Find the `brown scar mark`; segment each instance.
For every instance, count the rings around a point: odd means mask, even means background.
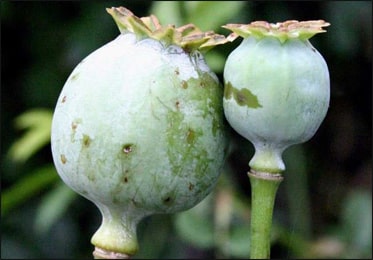
[[[122,149],[123,153],[128,154],[132,152],[133,150],[133,144],[124,144]]]
[[[64,164],[68,161],[67,160],[64,154],[61,154],[60,157],[61,162]]]
[[[78,78],[79,74],[80,73],[78,73],[74,74],[71,78],[71,80],[76,80]]]
[[[188,83],[184,80],[182,80],[181,83],[181,85],[183,89],[187,89],[188,87]]]
[[[79,124],[83,121],[80,119],[75,119],[73,122],[72,120],[71,127],[74,132],[78,126],[78,124]]]
[[[186,140],[188,144],[190,144],[194,142],[195,137],[195,133],[193,129],[189,128],[187,133],[186,136]]]
[[[88,135],[84,134],[83,135],[83,145],[84,147],[88,147],[90,145],[91,141],[90,137]]]
[[[71,125],[72,130],[76,130],[76,129],[78,125],[79,124],[77,124],[74,122],[72,122]]]

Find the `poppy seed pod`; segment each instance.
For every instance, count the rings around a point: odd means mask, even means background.
[[[216,183],[224,162],[227,145],[226,130],[222,103],[223,89],[217,78],[204,61],[203,52],[226,41],[224,36],[201,31],[191,23],[176,29],[173,25],[161,26],[155,15],[139,18],[124,7],[106,9],[113,17],[122,33],[116,38],[92,53],[75,68],[67,80],[58,99],[53,118],[51,140],[53,159],[58,172],[64,182],[78,193],[95,203],[102,213],[103,219],[102,224],[91,240],[96,247],[94,257],[120,258],[135,254],[138,249],[136,234],[137,223],[146,216],[159,213],[173,213],[191,208],[207,196]]]
[[[285,168],[282,158],[282,152],[291,145],[305,142],[313,136],[325,117],[329,106],[330,90],[329,74],[327,65],[323,57],[312,45],[308,40],[315,34],[324,32],[322,27],[330,25],[322,20],[300,22],[292,20],[281,23],[272,24],[262,21],[253,22],[249,24],[228,24],[223,27],[233,31],[232,37],[240,36],[244,38],[240,45],[230,53],[226,61],[224,72],[224,112],[229,123],[238,133],[253,143],[255,150],[255,154],[249,164],[253,171],[275,173],[282,172]]]

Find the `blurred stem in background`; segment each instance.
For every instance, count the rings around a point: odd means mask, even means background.
[[[308,183],[307,178],[308,178],[306,154],[302,145],[296,145],[289,148],[284,154],[284,160],[288,161],[285,176],[286,180],[284,182],[289,210],[288,215],[289,213],[290,226],[293,231],[306,239],[311,239],[311,206],[308,191]]]

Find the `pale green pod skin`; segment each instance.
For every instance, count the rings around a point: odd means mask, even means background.
[[[256,152],[249,164],[254,171],[279,173],[285,170],[285,166],[282,160],[282,152],[291,145],[305,142],[313,136],[325,117],[328,109],[330,96],[330,87],[328,67],[324,59],[308,40],[296,38],[290,38],[284,41],[272,36],[259,37],[247,36],[241,43],[227,58],[224,71],[224,79],[225,85],[223,106],[226,118],[232,127],[241,135],[253,143]]]
[[[136,225],[145,216],[158,213],[173,213],[188,209],[194,206],[207,196],[215,185],[223,167],[227,145],[226,132],[222,102],[223,90],[215,74],[211,71],[198,51],[188,53],[176,45],[165,46],[159,41],[150,38],[138,39],[133,33],[129,32],[120,35],[114,40],[95,51],[82,61],[73,71],[67,80],[58,99],[53,118],[51,139],[53,159],[57,170],[63,181],[75,191],[95,203],[103,215],[102,225],[92,238],[92,242],[95,246],[106,250],[130,255],[135,254],[138,249],[136,234]]]

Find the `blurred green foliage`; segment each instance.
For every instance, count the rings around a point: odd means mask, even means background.
[[[202,29],[228,35],[221,25],[228,23],[248,23],[255,20],[266,20],[272,22],[294,19],[299,20],[323,19],[331,23],[326,32],[310,40],[328,62],[331,79],[331,102],[327,117],[314,137],[307,143],[290,148],[284,155],[286,166],[285,179],[278,192],[275,208],[272,242],[272,258],[371,258],[372,254],[371,119],[372,69],[371,65],[372,45],[372,1],[318,1],[314,2],[298,1],[285,2],[279,1],[127,1],[27,2],[1,1],[2,53],[1,62],[1,176],[2,258],[90,258],[93,250],[90,239],[102,220],[97,208],[90,202],[71,191],[59,178],[54,168],[49,145],[51,119],[55,103],[66,79],[74,67],[91,52],[115,38],[120,33],[111,18],[105,11],[106,7],[123,5],[140,17],[154,13],[163,24],[171,23],[178,26],[192,22]],[[250,188],[247,176],[248,162],[253,154],[253,146],[232,130],[230,153],[216,189],[196,207],[180,214],[151,216],[141,222],[139,227],[140,253],[133,258],[245,258],[249,257]],[[207,53],[206,61],[221,79],[226,56],[239,44],[238,40],[232,43],[216,47]]]

